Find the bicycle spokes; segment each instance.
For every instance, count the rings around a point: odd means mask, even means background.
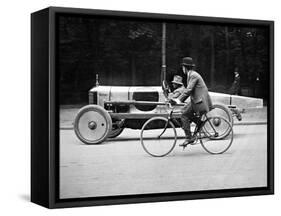
[[[177,136],[176,132],[175,127],[172,122],[167,119],[168,118],[160,117],[154,117],[145,122],[145,123],[142,128],[141,133],[141,143],[144,150],[149,154],[156,157],[161,157],[167,155],[172,151],[176,144]]]
[[[205,138],[201,137],[200,136],[200,141],[202,146],[208,153],[215,154],[221,154],[227,151],[230,147],[232,143],[233,139],[233,131],[231,126],[229,122],[225,119],[221,117],[211,117],[206,120],[205,121],[204,125],[204,129],[207,129],[208,133],[202,132],[205,134]],[[227,126],[229,133],[225,136],[220,136],[225,133],[225,129]],[[218,123],[219,120],[219,125]],[[200,135],[201,136],[201,132]]]

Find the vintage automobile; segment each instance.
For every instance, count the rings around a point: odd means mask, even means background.
[[[77,136],[84,144],[97,144],[101,143],[108,138],[114,138],[121,134],[124,128],[141,129],[145,121],[155,116],[167,116],[170,108],[167,104],[167,85],[164,81],[162,86],[109,86],[97,85],[89,90],[89,105],[83,107],[79,110],[74,122],[74,129]],[[209,92],[213,102],[213,109],[210,114],[220,115],[227,119],[233,125],[233,115],[238,116],[240,121],[241,115],[239,109],[231,103],[231,95]],[[176,115],[180,118],[180,112],[181,107],[177,107],[178,111]]]

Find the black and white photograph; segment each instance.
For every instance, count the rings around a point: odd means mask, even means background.
[[[57,54],[56,71],[59,75],[59,192],[59,198],[64,199],[153,194],[239,189],[264,188],[268,186],[268,106],[269,102],[270,46],[269,27],[257,24],[189,21],[110,16],[85,16],[77,14],[58,14],[56,22],[56,50]]]
[[[1,215],[53,216],[99,215],[130,216],[158,215],[165,216],[189,214],[211,216],[270,215],[280,211],[281,188],[278,184],[281,180],[280,164],[281,118],[281,101],[279,95],[281,91],[281,65],[279,59],[281,52],[281,15],[279,1],[248,1],[198,0],[194,1],[178,0],[169,1],[91,0],[74,1],[64,0],[32,0],[26,1],[13,0],[2,2],[1,7],[1,129]]]

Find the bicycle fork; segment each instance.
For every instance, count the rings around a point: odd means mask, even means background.
[[[212,129],[213,129],[214,133],[214,137],[218,137],[219,135],[215,128],[214,127],[212,123],[211,123],[209,118],[207,118],[208,123],[210,124]]]
[[[157,138],[160,139],[160,138],[165,132],[169,124],[169,122],[172,116],[173,110],[169,113],[169,114],[167,118],[167,121],[164,128],[162,132]]]

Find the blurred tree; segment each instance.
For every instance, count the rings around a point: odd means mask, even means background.
[[[149,20],[140,20],[100,17],[90,17],[68,16],[60,16],[58,26],[59,31],[58,38],[58,63],[60,74],[60,97],[62,103],[87,103],[87,91],[95,85],[95,75],[99,73],[100,85],[159,85],[161,74],[161,45],[162,23]],[[171,80],[175,73],[183,76],[180,65],[181,58],[185,56],[192,56],[196,64],[196,68],[202,76],[211,90],[228,93],[233,77],[234,68],[238,66],[241,77],[242,92],[246,95],[266,98],[268,94],[269,54],[269,44],[268,29],[257,26],[249,26],[209,24],[181,22],[175,23],[167,21],[167,41],[166,45],[167,81]]]

